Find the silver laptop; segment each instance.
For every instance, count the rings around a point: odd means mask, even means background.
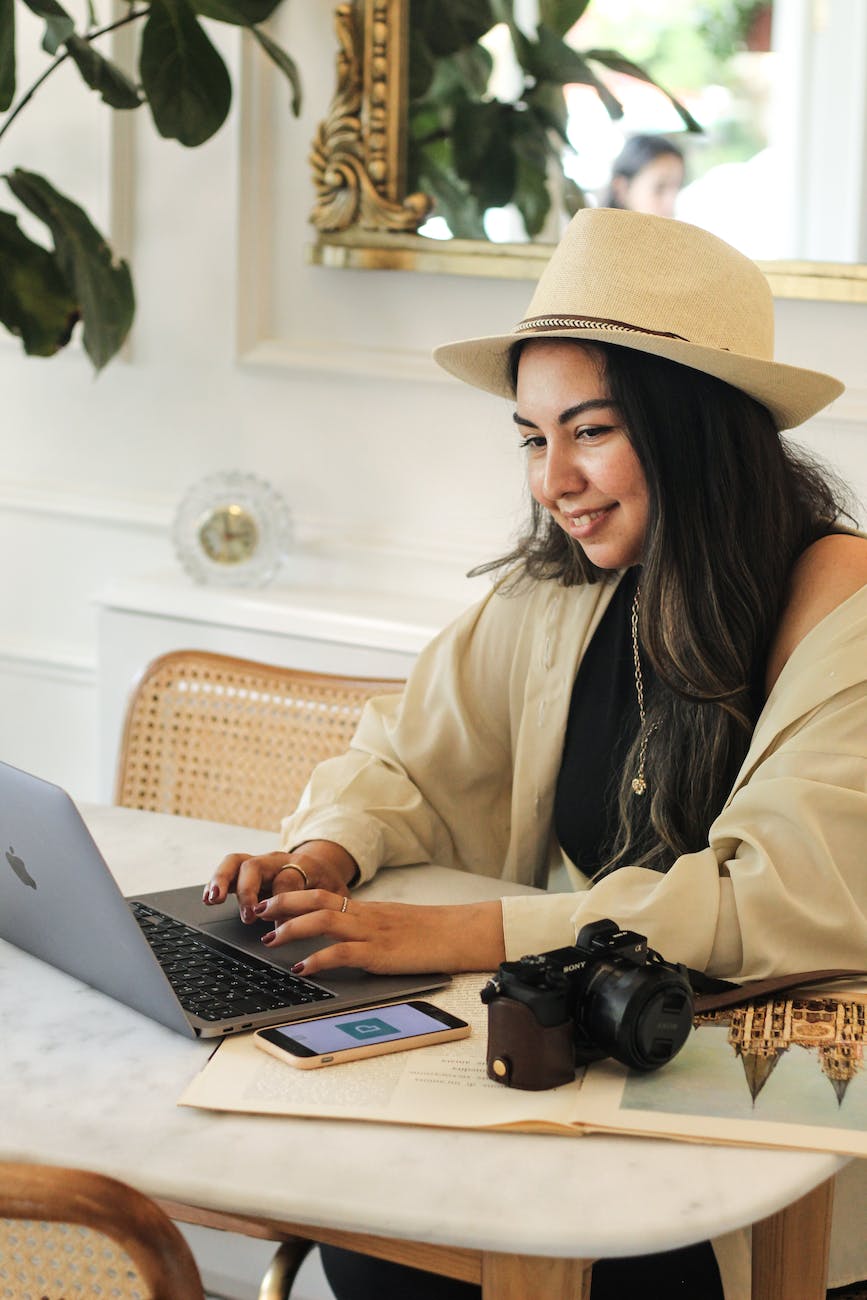
[[[322,939],[288,944],[266,954],[260,940],[265,924],[243,925],[234,898],[221,905],[206,907],[201,900],[204,884],[124,898],[70,796],[62,788],[0,762],[0,937],[174,1030],[188,1036],[214,1037],[345,1009],[401,999],[450,983],[447,975],[380,976],[348,968],[307,980],[291,974],[291,966],[325,943]]]

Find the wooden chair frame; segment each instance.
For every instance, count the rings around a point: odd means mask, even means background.
[[[21,1163],[0,1163],[0,1262],[12,1252],[2,1249],[15,1224],[24,1221],[40,1224],[75,1225],[111,1239],[130,1260],[138,1275],[134,1282],[146,1285],[151,1300],[205,1300],[198,1269],[186,1240],[165,1212],[149,1197],[118,1180],[85,1170]],[[142,1294],[138,1284],[135,1290],[118,1290],[121,1295]],[[71,1275],[63,1280],[67,1285],[75,1280]],[[26,1259],[19,1266],[28,1267]]]

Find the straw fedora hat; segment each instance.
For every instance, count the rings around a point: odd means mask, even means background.
[[[509,362],[510,349],[519,339],[560,337],[600,341],[664,357],[714,376],[747,393],[767,407],[781,430],[799,425],[841,394],[845,385],[828,375],[773,361],[774,318],[772,294],[764,275],[751,260],[711,233],[684,222],[622,210],[582,209],[572,220],[540,278],[525,318],[507,334],[448,343],[434,350],[434,359],[446,370],[472,385],[514,399]]]

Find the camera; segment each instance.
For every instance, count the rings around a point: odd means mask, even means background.
[[[693,996],[685,965],[667,963],[639,934],[618,928],[612,920],[602,920],[583,926],[574,945],[504,963],[480,993],[488,1008],[487,1072],[490,1078],[505,1085],[530,1090],[548,1089],[574,1080],[576,1066],[609,1057],[639,1071],[655,1070],[670,1061],[682,1047],[693,1025]]]

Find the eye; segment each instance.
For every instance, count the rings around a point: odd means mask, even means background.
[[[575,430],[575,437],[587,440],[594,440],[607,433],[611,432],[615,427],[610,425],[592,425],[588,426],[581,426]]]
[[[531,435],[520,440],[519,445],[519,449],[534,449],[532,450],[543,449],[546,445],[546,440],[544,436],[540,435]]]

